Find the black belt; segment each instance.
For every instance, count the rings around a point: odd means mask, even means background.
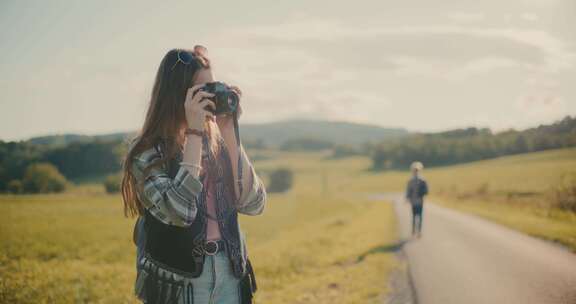
[[[226,244],[224,240],[222,239],[218,239],[220,240],[206,240],[203,245],[201,249],[204,254],[209,255],[214,255],[220,252],[225,250]]]

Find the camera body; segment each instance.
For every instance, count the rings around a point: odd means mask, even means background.
[[[205,109],[209,111],[215,115],[224,114],[231,114],[237,111],[238,107],[239,100],[239,96],[224,83],[222,82],[208,82],[199,90],[204,91],[216,95],[210,99],[214,101],[216,106],[215,110],[207,106]]]

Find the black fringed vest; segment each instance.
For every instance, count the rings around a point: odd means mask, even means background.
[[[206,192],[204,186],[198,198],[196,218],[191,226],[183,227],[168,225],[160,221],[146,210],[144,226],[147,236],[145,250],[151,258],[169,270],[186,276],[197,277],[201,275],[205,257],[204,253],[196,247],[202,246],[206,238]],[[235,194],[230,186],[234,184],[229,155],[221,138],[220,145],[219,161],[216,163],[212,155],[208,153],[210,163],[216,171],[215,187],[216,191],[216,206],[218,222],[222,238],[225,242],[227,253],[233,273],[238,279],[245,276],[250,265],[248,261],[243,259],[241,247],[240,233],[238,223],[238,215],[234,205]],[[173,179],[178,170],[182,155],[172,159],[168,162],[168,175]],[[206,137],[204,137],[204,147],[208,144]],[[204,181],[204,175],[200,179]]]

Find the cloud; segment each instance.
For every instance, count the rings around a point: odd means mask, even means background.
[[[460,90],[458,94],[467,100],[492,100],[490,107],[498,107],[496,100],[513,100],[512,96],[521,94],[522,87],[512,84],[513,89],[501,86],[513,82],[531,86],[525,82],[509,78],[525,74],[544,80],[549,78],[542,76],[573,69],[576,58],[569,42],[543,30],[505,27],[501,28],[474,26],[440,25],[384,26],[353,24],[327,19],[313,19],[304,15],[295,19],[276,24],[224,28],[206,38],[207,46],[213,45],[214,63],[227,68],[219,77],[240,82],[247,93],[247,106],[259,110],[248,112],[245,118],[254,121],[266,121],[291,117],[310,117],[378,122],[386,115],[393,120],[393,112],[416,104],[421,100],[436,100],[443,98],[451,104],[452,80],[465,81],[475,76],[486,77],[476,87],[470,83],[466,84],[471,91]],[[494,88],[499,87],[493,93],[472,91],[480,88]],[[439,95],[425,95],[426,90]],[[513,107],[513,102],[508,102],[508,108]],[[503,77],[502,71],[511,72]]]
[[[536,22],[540,20],[540,16],[538,14],[530,12],[525,12],[521,14],[521,18],[524,20],[532,22]]]
[[[244,47],[252,46],[266,52],[273,53],[280,49],[298,49],[320,60],[325,60],[342,68],[392,70],[399,67],[394,64],[396,57],[407,57],[422,58],[429,62],[440,62],[445,66],[450,68],[455,64],[465,65],[480,58],[500,58],[512,60],[535,69],[552,72],[573,67],[576,60],[576,55],[567,42],[543,30],[529,29],[450,26],[438,26],[366,27],[359,25],[350,25],[331,20],[298,20],[298,22],[288,22],[275,25],[240,27],[221,31],[216,40],[233,42]],[[264,60],[267,54],[261,54],[257,57]]]
[[[448,15],[448,18],[455,21],[460,22],[477,22],[485,20],[486,18],[485,14],[480,12],[453,12]]]
[[[547,122],[567,114],[566,104],[564,98],[551,91],[541,91],[539,92],[533,92],[519,96],[515,104],[517,109],[522,115],[526,119],[530,121],[534,124],[542,122]]]

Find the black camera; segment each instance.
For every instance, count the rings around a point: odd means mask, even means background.
[[[214,101],[216,106],[215,110],[208,106],[204,108],[215,115],[230,113],[231,114],[237,111],[238,108],[239,98],[238,94],[228,87],[229,86],[222,82],[208,82],[199,90],[204,91],[216,95],[210,99]]]

